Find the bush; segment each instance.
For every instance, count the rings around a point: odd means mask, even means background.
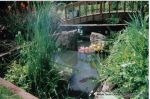
[[[120,93],[123,95],[128,94],[132,94],[132,98],[139,99],[144,99],[148,98],[148,32],[146,20],[139,16],[137,16],[132,18],[132,22],[128,24],[130,25],[123,31],[123,33],[118,36],[116,41],[115,41],[111,51],[110,56],[105,60],[103,64],[104,66],[100,68],[100,72],[103,77],[108,77],[110,81],[111,82],[117,86],[114,92]]]
[[[28,78],[28,66],[22,66],[18,63],[15,61],[11,64],[10,68],[5,76],[5,79],[11,82],[24,89],[28,91],[29,91],[31,87],[31,83]]]

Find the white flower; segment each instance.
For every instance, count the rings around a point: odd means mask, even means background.
[[[133,63],[129,62],[127,63],[121,64],[121,68],[122,66],[124,68],[130,65],[135,64],[135,62],[131,62]]]

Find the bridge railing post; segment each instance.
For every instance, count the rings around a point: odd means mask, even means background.
[[[100,14],[100,18],[103,18],[102,11],[103,6],[102,8],[103,4],[102,6],[103,1],[100,1],[100,8],[99,6],[100,10],[99,8]]]
[[[134,10],[134,1],[132,1],[132,13]]]
[[[118,11],[119,1],[116,1],[117,5],[116,13],[118,13]]]
[[[113,1],[108,1],[109,3],[109,17],[111,16],[111,12],[110,14],[111,10],[111,2]]]
[[[80,18],[79,21],[81,24],[81,6],[80,2],[78,2],[79,10],[79,16],[78,17]]]
[[[124,1],[124,12],[126,12],[126,1]]]
[[[103,1],[103,12],[105,12],[105,2],[107,1]]]
[[[73,24],[75,23],[75,19],[74,21],[75,16],[74,11],[75,13],[75,8],[74,4],[72,4],[72,8],[73,18]]]
[[[65,20],[67,20],[67,10],[65,5]]]

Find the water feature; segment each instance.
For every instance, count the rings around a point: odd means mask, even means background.
[[[92,66],[90,62],[93,61],[91,55],[92,54],[88,54],[80,53],[76,51],[66,51],[62,53],[57,55],[56,60],[58,63],[63,65],[67,67],[67,66],[71,66],[70,67],[72,70],[70,77],[69,83],[69,87],[68,87],[70,95],[73,96],[79,96],[83,93],[85,93],[87,97],[88,95],[91,91],[92,91],[96,84],[95,80],[98,78],[98,73],[96,69]]]

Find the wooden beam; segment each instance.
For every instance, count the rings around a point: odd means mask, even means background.
[[[128,26],[128,24],[63,24],[59,26],[65,27],[63,26],[65,26],[69,27],[67,26],[72,26],[76,27],[80,26],[85,27],[93,27],[94,26],[99,27],[112,26]]]
[[[9,82],[1,78],[0,79],[0,86],[3,86],[10,90],[17,95],[21,97],[21,99],[38,99],[38,98],[34,96],[29,93],[28,93],[24,90]]]
[[[7,52],[0,54],[0,58],[12,53],[13,52],[20,49],[19,45],[18,47],[16,47],[12,49]]]

